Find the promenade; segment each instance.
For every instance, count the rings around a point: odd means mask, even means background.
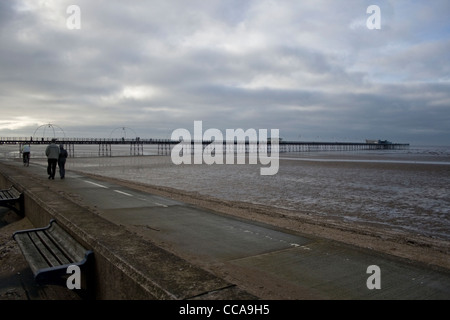
[[[49,216],[61,221],[68,228],[73,228],[96,254],[96,273],[99,299],[229,299],[233,300],[266,299],[298,300],[305,299],[408,299],[450,299],[450,270],[433,267],[373,251],[333,241],[292,232],[266,224],[250,221],[199,207],[166,197],[155,195],[116,181],[99,179],[74,172],[68,171],[65,179],[48,180],[45,167],[33,163],[28,167],[23,167],[19,161],[0,161],[1,188],[5,188],[7,183],[18,185],[25,192],[25,214],[36,227],[47,225]],[[376,282],[367,269],[371,266],[377,266],[380,272]],[[381,285],[379,289],[369,288],[371,283],[377,282]],[[154,256],[157,251],[158,261],[146,257]],[[120,271],[127,276],[116,277]],[[116,266],[121,271],[113,270]]]

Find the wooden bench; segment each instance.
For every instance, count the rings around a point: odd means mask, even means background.
[[[34,275],[36,282],[40,285],[50,284],[63,286],[67,287],[67,279],[72,275],[72,271],[68,273],[67,268],[72,265],[79,266],[81,273],[81,289],[75,289],[80,296],[84,298],[93,298],[93,251],[86,249],[56,223],[56,220],[52,219],[47,227],[16,231],[13,235],[14,240],[17,242]]]
[[[14,211],[18,214],[22,216],[24,215],[23,204],[23,194],[21,193],[16,189],[12,186],[8,189],[4,189],[0,190],[0,206],[6,207]],[[19,206],[19,208],[17,208],[17,203]]]

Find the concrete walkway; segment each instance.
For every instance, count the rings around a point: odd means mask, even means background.
[[[146,238],[194,264],[223,276],[246,289],[252,294],[262,297],[269,293],[283,299],[450,299],[450,273],[446,270],[433,269],[390,256],[327,240],[308,237],[278,229],[268,225],[251,222],[194,207],[188,204],[150,194],[113,183],[97,180],[87,176],[69,171],[64,181],[57,178],[53,181],[56,190],[72,195],[89,207],[93,208],[104,218],[116,224],[132,230],[136,230]],[[22,168],[47,179],[45,169],[39,165],[33,164],[28,168]],[[374,266],[376,272],[368,270],[369,266]],[[379,288],[368,288],[379,285]]]

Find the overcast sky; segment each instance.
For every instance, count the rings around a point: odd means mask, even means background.
[[[183,128],[193,132],[194,120],[203,120],[203,129],[278,129],[285,140],[343,141],[361,142],[366,139],[379,139],[416,144],[450,145],[450,0],[421,1],[347,0],[300,1],[274,0],[164,0],[159,1],[133,0],[128,1],[96,0],[0,0],[0,136],[32,136],[40,126],[50,123],[62,129],[67,137],[108,137],[119,128],[130,128],[129,137],[135,134],[142,138],[169,138],[174,129]],[[378,5],[381,14],[380,29],[369,29],[366,22],[374,14],[365,12],[370,5]],[[72,3],[80,8],[80,29],[74,28],[77,16],[66,10]]]

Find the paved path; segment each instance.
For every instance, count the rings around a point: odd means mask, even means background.
[[[246,285],[252,284],[254,288],[260,286],[261,292],[277,294],[281,299],[416,299],[450,299],[450,272],[440,271],[409,263],[404,260],[335,242],[307,237],[270,226],[223,215],[197,208],[191,205],[128,188],[121,185],[102,181],[69,171],[65,180],[54,179],[53,183],[68,194],[76,195],[85,204],[98,210],[103,217],[117,224],[145,231],[145,236],[191,262],[208,268]],[[40,165],[32,165],[28,169],[46,178],[45,170]],[[368,267],[374,265],[379,268],[379,272],[367,273]],[[380,284],[380,289],[368,289],[368,282],[373,285]]]

